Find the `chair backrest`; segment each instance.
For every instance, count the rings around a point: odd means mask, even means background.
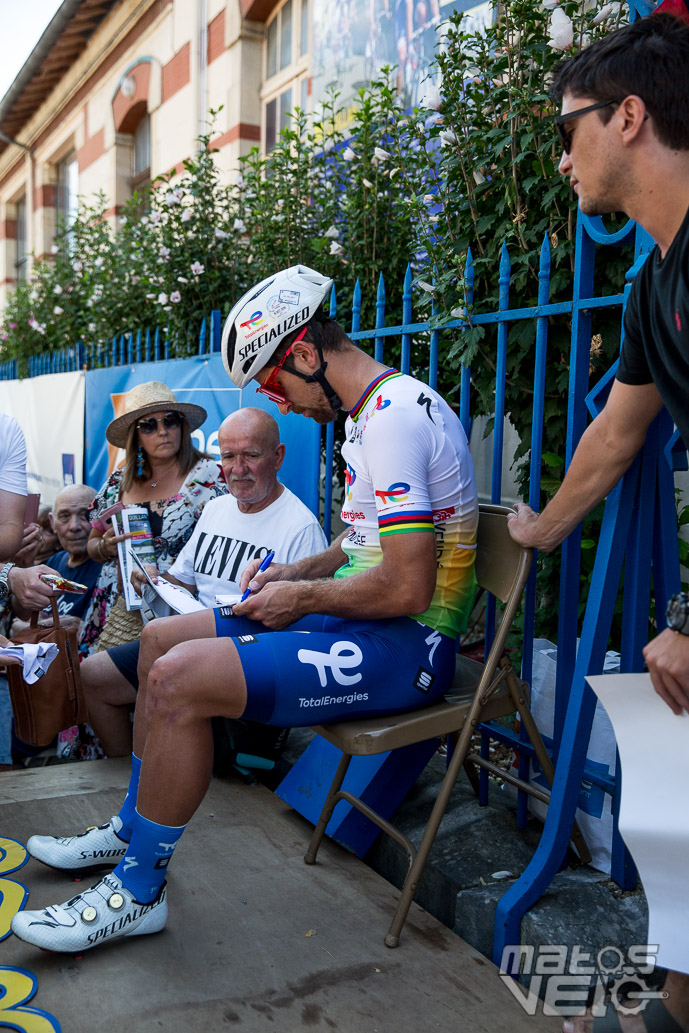
[[[505,603],[515,591],[521,591],[529,574],[532,558],[532,550],[523,548],[514,541],[509,534],[507,516],[514,511],[507,507],[482,503],[479,507],[479,515],[475,569],[478,585]]]

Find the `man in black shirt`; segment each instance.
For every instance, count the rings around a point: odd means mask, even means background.
[[[558,67],[552,95],[562,102],[562,112],[556,120],[563,147],[559,170],[568,177],[583,213],[593,215],[622,211],[642,225],[657,243],[633,284],[625,316],[625,336],[618,371],[606,405],[582,436],[561,488],[539,516],[522,503],[510,523],[511,536],[522,545],[550,551],[563,541],[583,518],[614,487],[643,445],[648,427],[665,403],[689,448],[689,25],[662,12],[639,20],[605,37]],[[686,608],[686,619],[675,622],[645,647],[644,654],[655,690],[677,716],[689,711],[689,598],[673,597],[675,608]],[[666,985],[669,1016],[664,1015],[663,1033],[676,1029],[689,1030],[689,974],[670,972]],[[565,1029],[588,1030],[588,1019],[565,1023]]]

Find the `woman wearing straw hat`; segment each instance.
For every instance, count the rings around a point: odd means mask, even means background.
[[[172,390],[163,383],[152,381],[134,387],[126,396],[124,414],[113,420],[105,431],[110,443],[125,450],[125,464],[113,472],[94,499],[92,522],[105,510],[117,502],[144,507],[148,510],[153,535],[157,569],[163,573],[169,568],[189,538],[206,502],[226,492],[218,463],[196,449],[190,434],[203,423],[207,414],[201,406],[178,402]],[[139,612],[125,610],[116,554],[118,539],[110,523],[105,533],[94,528],[88,542],[88,556],[104,565],[84,621],[82,641],[85,646],[104,649],[138,637],[142,626]]]

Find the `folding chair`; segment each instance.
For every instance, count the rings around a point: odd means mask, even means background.
[[[531,568],[533,551],[518,546],[509,535],[506,516],[513,511],[502,506],[480,505],[475,576],[479,585],[504,603],[504,613],[484,664],[458,654],[453,685],[444,700],[422,709],[396,715],[348,721],[313,728],[315,732],[339,749],[343,754],[306,853],[305,863],[313,864],[336,803],[346,801],[370,819],[405,849],[410,863],[396,912],[384,941],[388,947],[396,947],[413,898],[461,767],[469,763],[497,770],[477,754],[467,755],[473,732],[480,723],[517,712],[546,778],[552,786],[553,767],[529,709],[528,686],[517,677],[503,650]],[[400,830],[351,793],[341,789],[352,756],[372,755],[440,736],[447,736],[454,745],[418,850]],[[502,778],[547,802],[548,795],[510,772],[499,771]],[[591,859],[580,831],[575,828],[571,837],[582,860]]]

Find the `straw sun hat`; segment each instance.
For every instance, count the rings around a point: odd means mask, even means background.
[[[125,410],[123,414],[112,421],[106,428],[106,438],[112,444],[122,448],[126,447],[128,431],[132,424],[151,413],[173,411],[178,412],[185,417],[192,431],[199,427],[206,420],[207,412],[203,407],[194,404],[178,402],[172,390],[161,382],[152,381],[141,384],[131,389],[125,396]]]

